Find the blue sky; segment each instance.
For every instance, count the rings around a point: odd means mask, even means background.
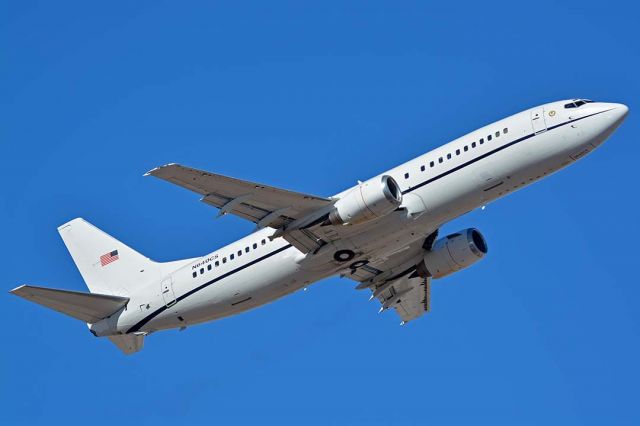
[[[174,162],[318,195],[330,195],[481,126],[537,104],[572,97],[627,103],[631,110],[628,120],[599,151],[560,173],[445,226],[445,232],[476,226],[487,236],[491,254],[479,264],[434,284],[431,314],[401,329],[394,313],[377,314],[378,307],[346,280],[329,279],[273,304],[230,319],[148,337],[143,352],[124,358],[110,342],[93,338],[82,323],[8,295],[1,296],[0,400],[5,424],[162,424],[188,420],[192,424],[416,424],[639,424],[640,338],[638,259],[638,117],[640,50],[637,42],[638,8],[630,2],[552,1],[531,2],[203,2],[0,2],[0,219],[4,225],[2,254],[5,291],[24,283],[85,291],[85,286],[56,231],[57,226],[80,215],[152,258],[162,261],[201,255],[249,233],[254,225],[229,216],[215,221],[216,212],[189,192],[141,174],[158,165]]]

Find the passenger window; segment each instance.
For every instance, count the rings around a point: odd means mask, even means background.
[[[496,131],[495,133],[495,137],[499,137],[500,135],[500,131]]]
[[[451,159],[451,154],[449,154],[451,153],[447,154],[447,159]]]
[[[266,244],[266,240],[264,238],[261,242],[262,245],[265,245]]]
[[[253,249],[257,249],[257,245],[258,247],[257,243],[254,243],[253,245]]]
[[[425,167],[423,164],[420,168],[421,171],[425,171]]]
[[[481,146],[484,142],[484,140],[482,137],[479,141],[479,143]]]
[[[237,253],[237,254],[239,258],[242,254],[243,253],[242,250],[239,250]]]
[[[460,149],[457,149],[456,151],[456,155],[460,155]]]
[[[219,261],[216,261],[215,264],[216,267],[218,267],[220,263]]]
[[[409,173],[405,173],[404,175],[405,179],[408,179],[409,177]]]
[[[193,272],[192,274],[193,278],[196,278],[197,276],[197,272]]]
[[[466,153],[468,150],[468,146],[464,146],[464,148],[463,148]]]
[[[251,250],[250,249],[249,247],[245,247],[245,253],[247,253]]]
[[[487,137],[487,141],[491,141],[492,139],[492,135],[488,135]]]
[[[507,134],[508,132],[508,128],[504,128],[503,130],[503,134]]]
[[[231,259],[229,260],[233,260],[235,257],[233,253],[231,254],[230,254],[229,258]]]
[[[201,268],[200,270],[200,274],[204,274],[204,268]]]
[[[476,142],[472,142],[471,146],[473,147],[471,148],[475,148],[476,146]]]
[[[434,161],[431,161],[430,163],[430,167],[434,167],[435,164]]]
[[[211,271],[210,270],[212,269],[212,265],[210,264],[207,265],[207,270]]]
[[[439,163],[442,163],[443,161],[443,157],[440,157],[438,160]]]
[[[222,262],[223,264],[227,262],[227,258],[225,256],[222,260]]]

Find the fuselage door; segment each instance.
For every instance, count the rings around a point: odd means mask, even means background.
[[[538,107],[531,111],[531,118],[533,131],[535,134],[543,132],[547,130],[544,113],[544,109],[542,107]]]
[[[162,280],[161,285],[161,291],[164,303],[167,307],[171,306],[176,303],[176,300],[172,284],[172,276],[167,276]]]

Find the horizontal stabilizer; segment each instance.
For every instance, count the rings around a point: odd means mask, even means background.
[[[27,285],[23,285],[11,290],[11,293],[44,306],[88,323],[94,323],[113,314],[126,305],[130,298],[109,295],[54,289]]]
[[[127,334],[125,335],[116,335],[108,337],[119,349],[127,355],[140,351],[143,347],[144,341],[144,334]]]

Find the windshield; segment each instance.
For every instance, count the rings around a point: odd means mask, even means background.
[[[577,108],[585,104],[589,103],[593,103],[594,101],[586,99],[577,99],[572,102],[564,105],[564,108]]]

